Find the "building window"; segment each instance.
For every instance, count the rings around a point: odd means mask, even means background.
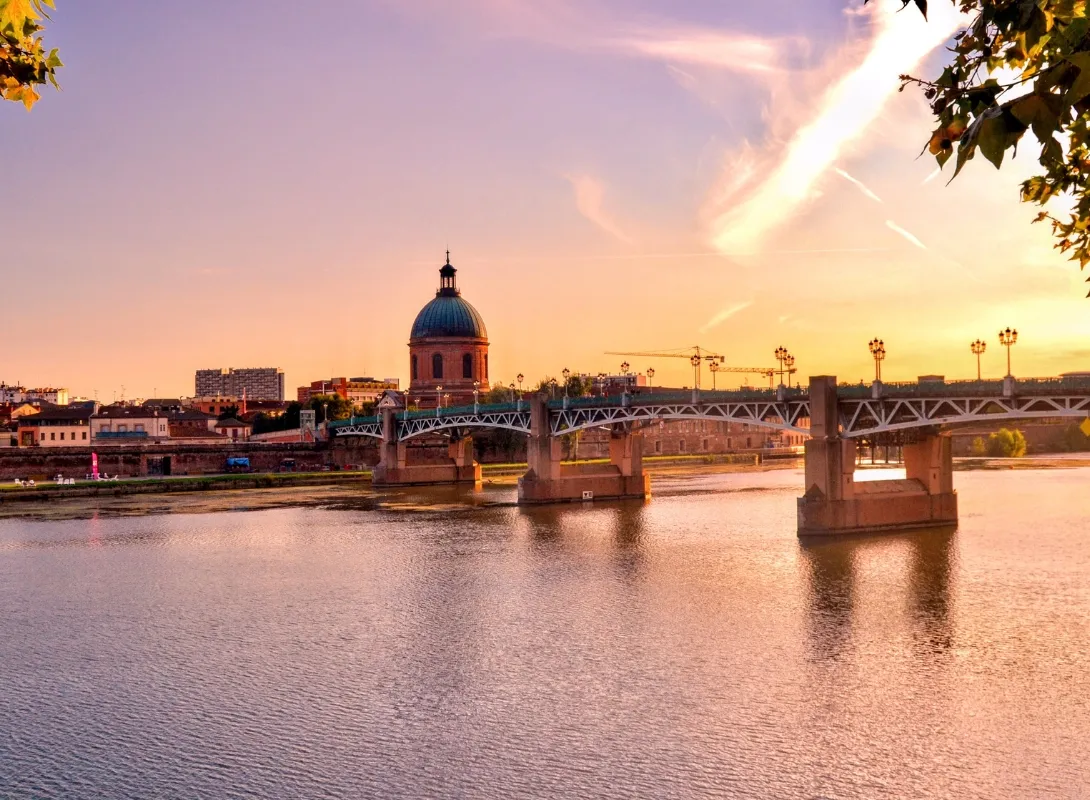
[[[50,440],[55,440],[55,434],[54,432],[50,432]]]
[[[437,353],[432,356],[432,378],[436,379],[440,379],[444,377],[443,372],[443,358],[441,354]]]
[[[679,440],[679,453],[684,453],[685,451],[685,441],[686,440],[683,439]]]
[[[655,442],[654,452],[657,453],[661,453],[661,445],[662,445],[661,441],[657,440]]]
[[[127,425],[123,424],[119,424],[117,427],[117,431],[120,433],[127,432]]]
[[[82,438],[83,440],[87,440],[87,432],[85,431],[83,432],[82,433]]]
[[[144,432],[145,430],[144,425],[142,424],[135,424],[134,427],[134,431],[137,432]]]
[[[472,355],[468,353],[463,355],[462,362],[462,377],[465,379],[473,379],[473,362]]]
[[[65,433],[61,431],[60,436],[60,440],[63,441],[64,441],[65,437]]]
[[[751,449],[752,445],[751,441],[751,437],[747,437],[746,440],[746,447],[747,449]]]
[[[708,439],[704,438],[702,441],[702,448],[704,452],[708,451],[709,447]]]
[[[484,365],[484,369],[483,380],[488,381],[488,356],[489,355],[485,354],[483,363]]]
[[[104,433],[102,432],[108,433],[111,431],[111,427],[109,424],[105,424],[100,427],[100,433]]]
[[[411,356],[411,379],[415,381],[418,377],[418,362],[417,357],[415,354]]]

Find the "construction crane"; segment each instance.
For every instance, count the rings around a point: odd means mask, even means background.
[[[701,376],[702,366],[705,361],[710,362],[710,368],[714,373],[721,372],[727,372],[747,374],[758,374],[762,376],[772,378],[776,371],[770,368],[754,368],[724,367],[725,357],[719,354],[698,346],[673,351],[649,352],[622,352],[608,351],[605,355],[616,355],[629,357],[670,358],[681,358],[688,359],[694,368],[694,388],[699,389],[701,384]]]

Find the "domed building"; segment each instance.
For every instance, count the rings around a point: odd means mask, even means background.
[[[417,315],[410,334],[410,401],[422,407],[434,407],[441,393],[444,406],[472,403],[475,387],[483,392],[488,389],[488,341],[486,328],[480,313],[460,295],[456,280],[456,269],[451,265],[448,250],[446,264],[440,268],[440,285],[435,296]]]

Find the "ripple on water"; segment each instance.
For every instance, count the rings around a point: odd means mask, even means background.
[[[800,545],[793,529],[798,477],[793,471],[671,478],[652,503],[526,509],[461,502],[450,492],[393,494],[383,505],[356,509],[280,508],[263,511],[0,523],[0,798],[417,797],[1075,797],[1088,793],[1090,550],[1083,533],[1090,471],[958,473],[962,529]],[[485,497],[504,503],[506,488]]]

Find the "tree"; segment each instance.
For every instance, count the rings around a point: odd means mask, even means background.
[[[970,454],[974,456],[986,456],[988,451],[987,444],[983,438],[978,436],[971,441]]]
[[[953,180],[978,151],[998,169],[1008,150],[1014,150],[1030,130],[1039,145],[1040,172],[1022,183],[1021,200],[1043,206],[1055,196],[1069,195],[1075,203],[1066,221],[1042,210],[1034,221],[1050,221],[1058,248],[1083,268],[1090,262],[1090,26],[1086,0],[948,0],[972,18],[970,24],[954,36],[953,59],[935,81],[902,75],[902,91],[909,83],[921,88],[938,123],[925,147],[942,167],[956,152]],[[928,0],[910,0],[926,17]]]
[[[44,18],[48,19],[45,7],[54,8],[54,0],[0,0],[0,97],[9,101],[22,102],[28,111],[40,97],[36,87],[49,83],[59,89],[54,72],[63,65],[55,49],[46,52],[40,34],[44,27],[39,22]]]
[[[988,442],[988,455],[995,457],[1021,457],[1025,455],[1026,449],[1026,441],[1021,431],[1017,430],[1011,431],[1002,427],[999,431],[990,435]]]
[[[316,412],[316,422],[321,423],[326,420],[326,412],[329,419],[333,421],[347,419],[354,414],[355,409],[350,401],[337,394],[330,395],[314,395],[309,399],[308,407]]]
[[[239,405],[230,405],[222,409],[218,417],[219,420],[224,420],[238,417],[240,410]]]

